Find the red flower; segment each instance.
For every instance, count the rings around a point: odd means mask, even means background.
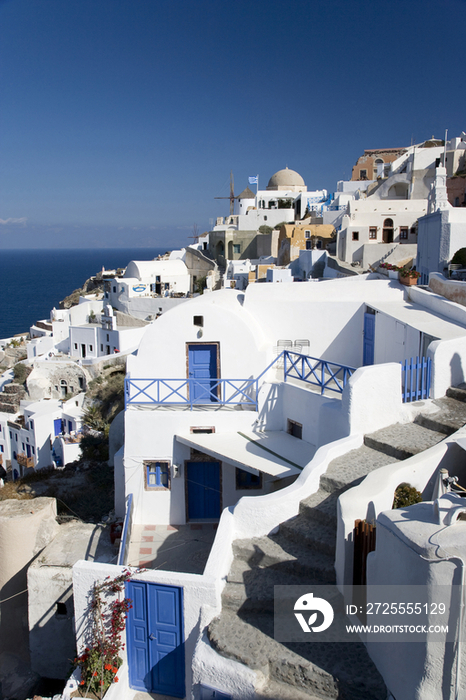
[[[85,683],[84,679],[83,681],[82,679],[80,682],[80,685],[84,685]]]
[[[119,680],[117,676],[115,676],[114,681],[114,682],[118,682]]]
[[[94,671],[92,675],[94,676],[92,677],[97,677],[98,675],[97,671]]]

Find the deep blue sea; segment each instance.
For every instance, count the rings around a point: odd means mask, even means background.
[[[83,285],[86,280],[101,270],[103,265],[107,270],[125,266],[132,260],[149,260],[166,251],[166,248],[151,248],[121,249],[50,250],[46,249],[26,250],[0,250],[0,339],[19,333],[26,332],[36,320],[49,319],[51,309],[59,306],[59,302],[70,293]]]

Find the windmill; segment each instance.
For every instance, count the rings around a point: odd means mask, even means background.
[[[233,215],[234,211],[234,202],[235,198],[234,191],[234,183],[233,174],[231,170],[230,175],[230,193],[229,197],[215,197],[215,199],[229,199],[230,201],[230,215]]]

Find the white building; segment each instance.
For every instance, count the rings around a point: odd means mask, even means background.
[[[136,356],[129,357],[125,420],[125,447],[115,457],[117,508],[121,511],[124,493],[126,497],[128,530],[140,524],[170,526],[220,519],[219,528],[203,575],[154,569],[137,575],[137,586],[170,594],[175,602],[179,638],[184,644],[176,674],[179,683],[172,694],[190,697],[193,685],[215,679],[236,699],[253,696],[256,674],[220,658],[203,638],[202,630],[221,609],[221,591],[232,562],[232,540],[269,534],[278,524],[298,513],[300,500],[317,491],[319,478],[332,458],[345,453],[365,433],[407,419],[401,400],[401,368],[398,361],[426,352],[433,362],[432,397],[443,396],[448,385],[464,382],[466,362],[466,319],[464,309],[427,291],[376,278],[355,277],[339,280],[287,285],[266,284],[249,286],[244,295],[228,289],[189,301],[161,318],[147,330]],[[280,349],[299,349],[299,362],[330,361],[335,374],[356,368],[345,387],[328,394],[288,375],[285,382],[280,359],[274,362]],[[116,575],[122,568],[79,562],[73,572],[78,631],[83,626],[92,581]],[[157,692],[161,688],[143,685],[130,650],[130,661],[122,666],[116,697],[133,698],[131,686]],[[130,619],[127,638],[132,638],[134,624]]]
[[[55,399],[38,401],[22,406],[20,413],[9,417],[5,427],[4,421],[0,420],[1,434],[5,436],[5,441],[9,441],[9,452],[13,477],[18,478],[24,475],[28,469],[39,469],[52,466],[61,467],[78,459],[80,455],[80,439],[82,428],[83,406],[84,394],[80,394],[65,402]]]
[[[70,325],[70,356],[85,361],[95,360],[105,356],[110,356],[121,353],[125,354],[135,351],[146,329],[147,322],[119,312],[114,312],[110,304],[106,304],[99,316],[94,316],[82,325]]]
[[[463,142],[454,139],[445,146],[441,142],[429,141],[407,148],[406,152],[384,169],[376,183],[369,186],[366,194],[358,194],[355,199],[349,202],[347,210],[342,219],[337,241],[337,257],[348,263],[358,263],[366,270],[396,249],[396,254],[399,260],[416,257],[418,238],[418,220],[428,213],[428,198],[436,177],[438,167],[445,157],[445,152],[449,151],[452,161],[455,150],[464,155]]]
[[[123,277],[117,277],[105,281],[105,301],[115,309],[139,318],[151,320],[177,303],[181,303],[191,290],[191,277],[185,262],[185,250],[172,252],[169,257],[148,261],[130,261]]]

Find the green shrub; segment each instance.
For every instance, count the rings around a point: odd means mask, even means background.
[[[422,495],[416,488],[405,482],[403,482],[396,488],[392,507],[393,509],[404,508],[417,503],[422,502]]]
[[[459,264],[463,267],[466,267],[466,248],[462,248],[455,252],[454,257],[450,260],[451,264]]]
[[[269,226],[265,225],[261,225],[258,230],[261,234],[269,234],[274,230]]]
[[[18,362],[13,369],[13,374],[15,382],[19,384],[25,384],[27,378],[32,371],[32,368]]]

